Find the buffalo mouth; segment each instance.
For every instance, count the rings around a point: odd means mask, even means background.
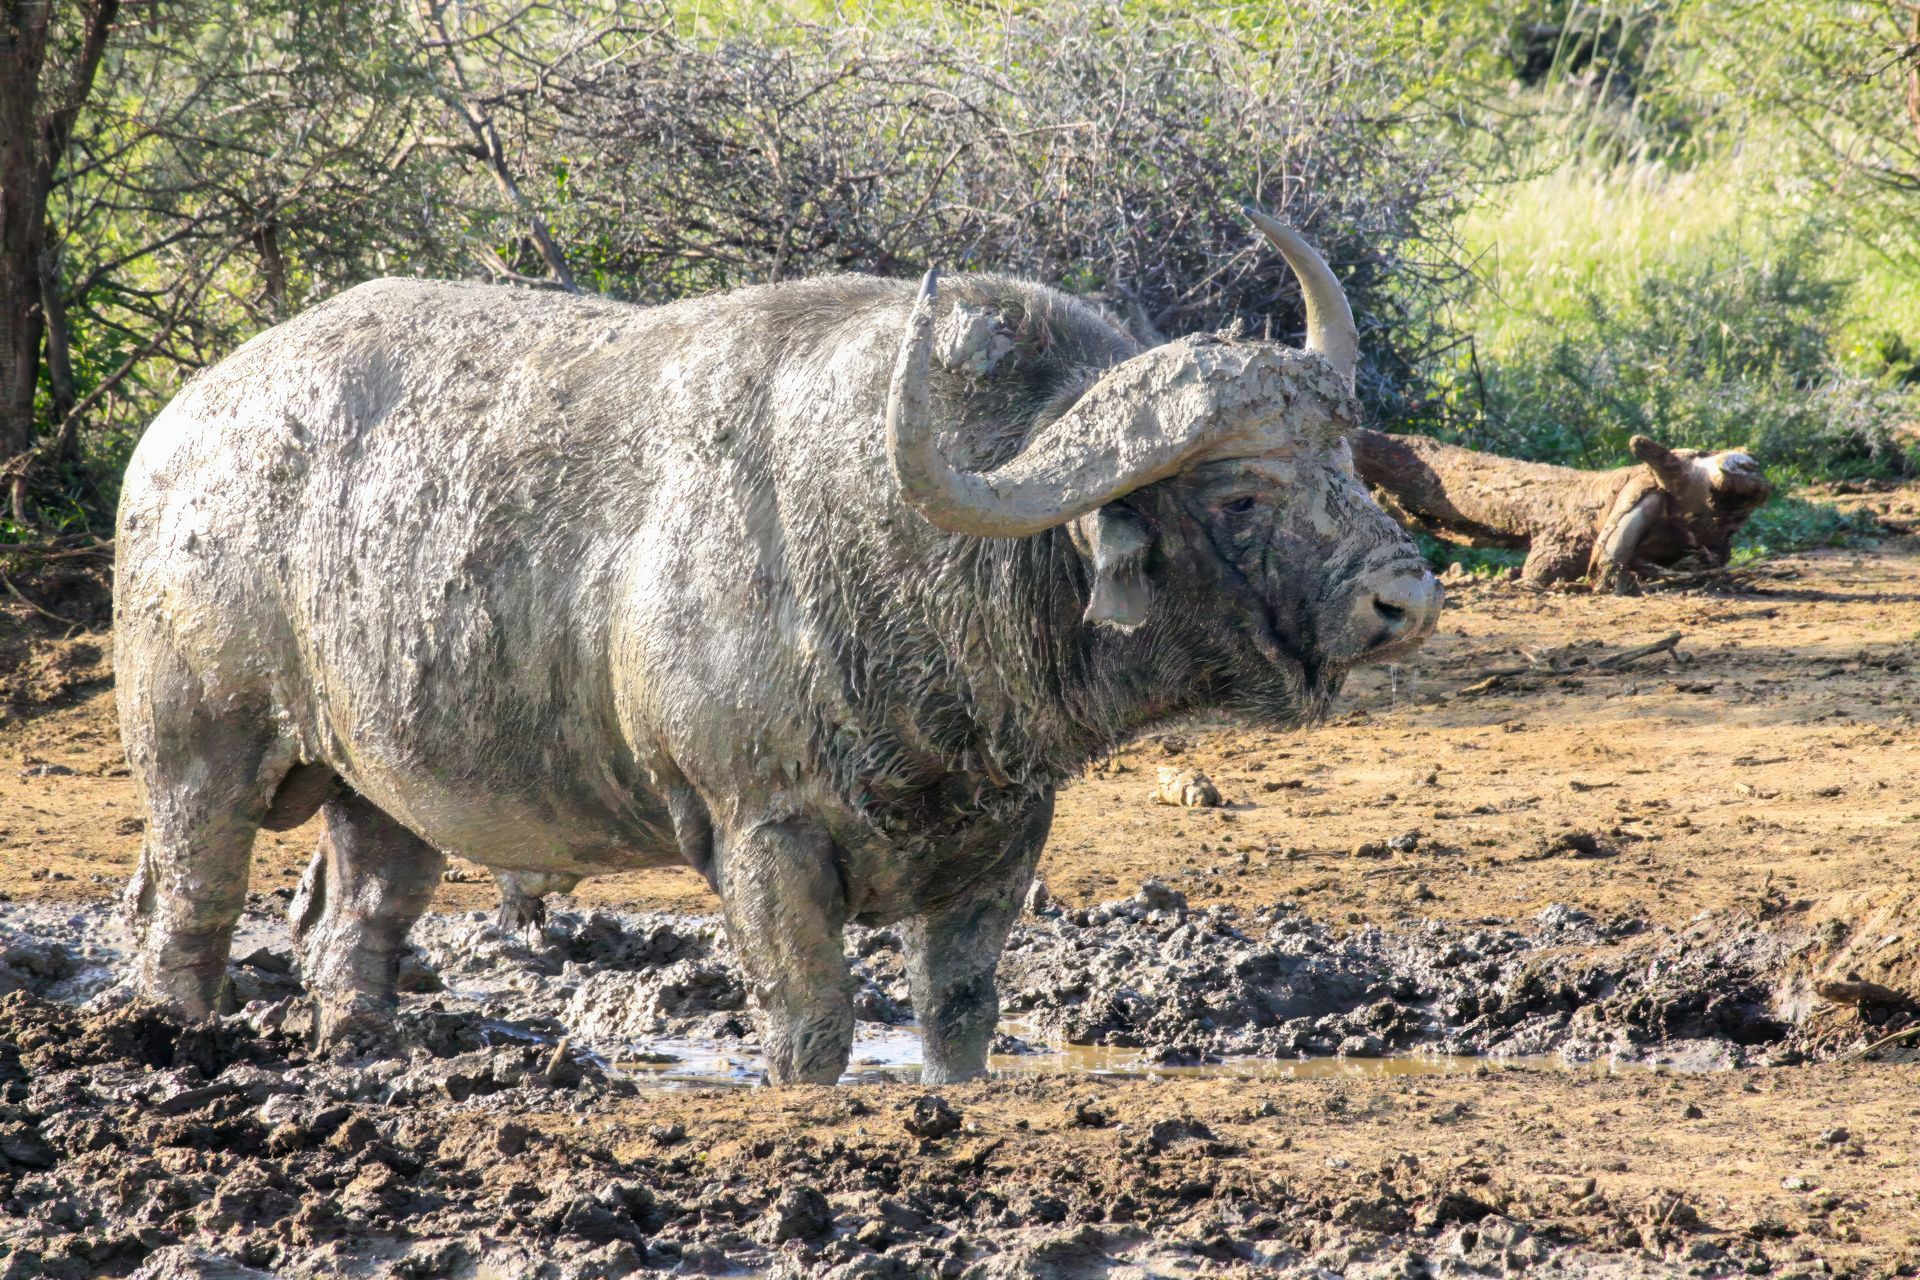
[[[1323,722],[1330,713],[1348,672],[1347,664],[1334,663],[1318,652],[1294,653],[1281,643],[1279,629],[1264,604],[1249,602],[1242,615],[1241,633],[1261,660],[1242,682],[1239,696],[1232,699],[1246,713],[1272,728],[1310,728]]]
[[[1347,672],[1345,666],[1336,666],[1316,657],[1302,662],[1304,705],[1301,715],[1302,727],[1311,727],[1322,723],[1330,715],[1335,700],[1344,683]]]

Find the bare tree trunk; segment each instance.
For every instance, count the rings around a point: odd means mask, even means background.
[[[1907,5],[1912,14],[1907,52],[1910,64],[1907,76],[1906,93],[1906,106],[1909,122],[1914,132],[1916,141],[1920,143],[1920,2]]]
[[[50,246],[41,256],[40,295],[45,335],[45,355],[51,404],[51,421],[64,424],[75,406],[76,397],[70,356],[70,332],[60,271],[60,254]],[[76,451],[73,447],[74,435],[64,432],[60,451],[62,460],[70,460]]]
[[[40,304],[40,260],[43,247],[46,197],[38,155],[40,82],[45,59],[51,4],[34,0],[8,0],[0,11],[0,466],[20,457],[31,446],[42,331]],[[8,479],[17,482],[17,464],[9,468]],[[21,497],[13,499],[18,519]]]
[[[8,483],[10,512],[17,523],[27,523],[28,471],[33,462],[34,404],[40,369],[42,338],[46,335],[55,402],[74,403],[56,258],[49,260],[47,204],[79,113],[89,95],[119,9],[119,0],[94,0],[78,7],[84,25],[75,59],[62,86],[43,86],[52,0],[0,0],[0,463]]]
[[[269,219],[257,228],[254,235],[254,243],[260,257],[264,286],[270,318],[275,322],[285,319],[287,314],[287,271],[284,255],[279,242],[277,222]]]
[[[1690,555],[1711,564],[1725,564],[1736,530],[1771,491],[1757,464],[1744,453],[1700,454],[1692,450],[1671,451],[1644,437],[1634,437],[1632,450],[1644,465],[1594,472],[1515,460],[1420,438],[1358,429],[1350,437],[1359,474],[1387,508],[1409,524],[1455,541],[1528,550],[1522,578],[1540,586],[1592,576],[1600,584],[1620,589],[1630,584],[1636,565],[1670,565]]]

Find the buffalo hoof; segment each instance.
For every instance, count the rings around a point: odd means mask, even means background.
[[[395,1033],[396,1002],[361,993],[347,996],[316,998],[312,1043],[315,1051],[361,1056],[391,1046]]]
[[[515,894],[503,894],[496,914],[495,923],[501,930],[508,932],[536,932],[543,928],[547,920],[547,911],[544,899],[540,897]]]

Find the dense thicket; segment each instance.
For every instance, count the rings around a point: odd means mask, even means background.
[[[1467,277],[1450,250],[1450,224],[1472,183],[1458,157],[1438,144],[1433,109],[1389,63],[1408,37],[1389,22],[1315,21],[1307,5],[1296,30],[1259,43],[1225,25],[1121,16],[1106,7],[1065,5],[1006,19],[986,41],[925,24],[799,29],[777,43],[755,37],[696,42],[662,31],[573,76],[553,99],[550,149],[569,158],[570,224],[602,287],[649,302],[736,283],[839,270],[917,273],[927,264],[1015,272],[1103,299],[1147,336],[1239,325],[1288,335],[1298,325],[1296,283],[1250,236],[1239,202],[1270,206],[1310,231],[1340,271],[1366,332],[1363,393],[1379,412],[1398,416],[1438,343],[1437,304],[1458,295]]]
[[[911,274],[928,265],[1021,272],[1103,299],[1143,333],[1169,335],[1235,324],[1288,336],[1298,324],[1290,277],[1256,249],[1234,207],[1249,199],[1283,211],[1323,245],[1356,299],[1368,355],[1363,391],[1377,424],[1592,465],[1615,461],[1634,430],[1702,446],[1747,443],[1806,470],[1899,469],[1898,433],[1920,373],[1920,313],[1890,301],[1915,260],[1920,169],[1920,35],[1903,0],[1825,3],[1323,0],[1195,5],[1081,0],[984,7],[869,0],[856,9],[737,1],[696,7],[614,0],[47,0],[0,0],[0,542],[106,526],[127,448],[184,376],[308,303],[381,273],[480,277],[508,287],[582,288],[649,303],[715,288],[836,269]],[[1629,253],[1583,228],[1634,182],[1649,190]],[[1675,230],[1654,209],[1761,206],[1769,216]]]

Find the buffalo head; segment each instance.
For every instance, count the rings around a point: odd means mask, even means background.
[[[1318,713],[1352,665],[1404,657],[1430,635],[1441,608],[1441,590],[1406,534],[1379,508],[1356,477],[1346,434],[1359,420],[1353,392],[1358,334],[1345,296],[1327,263],[1292,230],[1259,211],[1247,213],[1288,262],[1302,285],[1308,327],[1304,349],[1228,334],[1191,336],[1134,354],[1105,369],[1071,405],[1033,433],[1020,453],[987,471],[960,470],[941,452],[929,387],[936,281],[931,271],[923,282],[893,376],[886,416],[891,469],[907,502],[935,526],[953,533],[1017,539],[1065,525],[1089,570],[1085,619],[1103,628],[1150,633],[1139,642],[1162,654],[1177,647],[1214,701],[1285,721]]]

